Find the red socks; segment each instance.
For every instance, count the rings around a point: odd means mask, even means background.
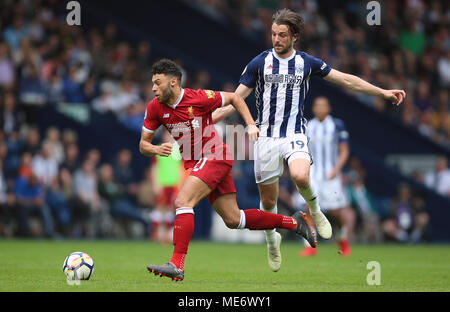
[[[174,223],[173,234],[173,239],[174,251],[170,262],[174,264],[179,270],[184,270],[184,263],[185,257],[187,253],[189,243],[194,230],[194,213],[193,208],[180,208],[176,210],[176,218]]]
[[[252,230],[262,230],[278,228],[288,229],[291,230],[297,228],[297,221],[293,217],[281,215],[263,211],[258,209],[248,209],[246,210],[241,210],[245,215],[245,228]]]
[[[184,270],[184,263],[188,248],[189,243],[194,230],[194,213],[193,208],[178,208],[176,211],[176,217],[173,230],[173,241],[174,249],[172,257],[170,260],[179,270]],[[246,228],[252,230],[262,230],[278,228],[288,229],[291,230],[297,228],[297,222],[293,217],[276,214],[259,210],[260,209],[249,209],[245,210],[241,210],[241,222],[238,228]]]

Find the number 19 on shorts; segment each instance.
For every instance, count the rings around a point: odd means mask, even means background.
[[[299,140],[295,140],[297,141],[291,141],[290,143],[293,150],[297,148],[303,149],[304,145],[305,145],[303,141]]]

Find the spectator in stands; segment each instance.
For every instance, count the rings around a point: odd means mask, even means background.
[[[399,40],[398,44],[407,51],[414,54],[416,56],[420,56],[424,49],[426,45],[426,41],[425,36],[422,29],[424,29],[420,25],[420,21],[412,15],[412,11],[408,11],[406,14],[409,18],[407,21],[407,29],[400,32],[399,36]]]
[[[25,37],[27,34],[27,28],[26,28],[23,16],[19,14],[18,14],[14,17],[12,25],[6,28],[3,33],[3,36],[12,50],[18,49],[21,38]]]
[[[391,213],[389,218],[382,222],[382,228],[385,235],[390,239],[400,242],[410,242],[415,243],[421,241],[429,221],[429,217],[423,206],[423,201],[419,200],[414,196],[412,196],[410,187],[406,184],[401,184],[398,189],[397,197],[393,200]]]
[[[380,224],[380,218],[377,211],[376,206],[371,195],[365,185],[364,179],[365,177],[365,170],[359,166],[353,168],[346,176],[348,182],[347,187],[347,191],[351,207],[356,211],[357,218],[357,222],[360,226],[361,230],[361,236],[362,242],[380,242],[382,239],[381,235],[382,235]]]
[[[97,186],[97,176],[94,165],[92,162],[85,160],[79,169],[74,173],[73,180],[73,191],[74,189],[73,197],[74,204],[73,209],[74,217],[76,220],[75,235],[79,236],[80,232],[91,238],[97,237],[98,232],[96,227],[99,223],[103,208],[99,196]]]
[[[87,103],[91,103],[95,98],[97,98],[100,93],[100,86],[98,81],[95,76],[91,75],[84,84],[83,89],[84,96]]]
[[[149,42],[145,41],[140,41],[142,42],[139,42],[137,50],[136,63],[137,66],[145,76],[145,73],[150,71],[151,63],[150,64],[151,58],[151,46]],[[147,78],[151,79],[151,77],[147,77]],[[141,77],[141,79],[146,77],[144,76],[145,77]]]
[[[107,51],[107,53],[110,53],[116,47],[118,42],[117,35],[117,28],[114,23],[110,23],[105,26],[103,40],[103,45]]]
[[[65,101],[64,87],[63,80],[59,74],[58,74],[55,69],[51,74],[49,79],[45,85],[46,92],[46,96],[49,104],[51,105],[55,105],[57,104]]]
[[[32,163],[33,157],[31,153],[27,151],[25,151],[21,154],[20,159],[20,161],[19,166],[17,172],[17,176],[20,177],[24,178],[28,178],[33,174]]]
[[[450,170],[448,167],[448,161],[445,156],[441,156],[436,159],[435,170],[426,173],[424,180],[426,186],[432,189],[442,196],[450,197]]]
[[[447,47],[447,50],[445,54],[439,59],[438,64],[438,70],[440,81],[440,85],[444,88],[450,88],[450,47]]]
[[[69,129],[64,129],[62,133],[62,142],[64,147],[65,147],[70,144],[74,144],[72,143],[78,144],[78,137],[77,133],[73,130]]]
[[[140,101],[135,103],[128,106],[125,111],[119,118],[120,122],[127,128],[138,133],[140,133],[142,129],[142,120],[144,119],[145,115],[146,105],[142,102]]]
[[[0,42],[0,88],[10,89],[11,90],[14,85],[15,81],[15,76],[13,63],[10,57],[10,50],[8,45],[4,42]]]
[[[70,203],[71,198],[67,195],[67,189],[64,188],[65,179],[64,181],[66,172],[61,172],[66,169],[60,169],[56,177],[46,191],[46,195],[45,199],[47,204],[51,210],[57,222],[57,231],[65,236],[70,235],[70,230],[69,226],[71,223],[72,217],[72,213]]]
[[[19,222],[19,234],[23,236],[35,236],[40,235],[39,231],[32,230],[30,224],[30,214],[37,214],[39,215],[43,225],[44,235],[47,237],[53,237],[53,222],[51,212],[45,201],[45,195],[44,190],[36,175],[33,174],[29,178],[18,177],[15,182],[15,188],[14,193],[16,200],[16,205]]]
[[[100,95],[92,100],[92,107],[97,111],[101,113],[113,112],[113,113],[119,110],[119,105],[116,97],[115,96],[115,87],[113,83],[107,82],[103,82],[100,87]]]
[[[417,88],[417,93],[414,99],[414,103],[417,108],[418,108],[420,112],[422,112],[426,111],[431,108],[432,104],[430,98],[429,90],[429,86],[428,82],[424,80],[420,80],[418,83]]]
[[[19,139],[18,133],[14,131],[9,133],[5,140],[0,143],[5,148],[4,163],[4,174],[7,179],[15,178],[20,161],[20,154],[23,148],[23,143]]]
[[[82,85],[77,79],[77,73],[79,65],[72,65],[69,69],[68,75],[63,78],[63,90],[66,102],[79,104],[85,102]]]
[[[13,193],[8,185],[7,181],[3,172],[3,163],[0,158],[0,236],[12,237],[14,233],[13,224],[13,217],[15,202],[15,198]]]
[[[91,163],[94,167],[94,169],[98,169],[99,166],[101,161],[101,152],[96,148],[90,148],[86,153],[85,157],[85,161],[87,161]]]
[[[38,69],[32,62],[28,67],[29,71],[27,75],[25,75],[20,79],[19,84],[19,99],[22,104],[40,106],[45,104],[47,100],[46,90],[44,84],[39,76]]]
[[[115,97],[117,102],[117,105],[114,110],[114,111],[118,117],[119,116],[131,105],[139,101],[139,98],[137,89],[133,83],[128,80],[124,80],[120,83],[117,94]]]
[[[110,54],[108,70],[111,75],[116,79],[120,79],[124,73],[125,67],[131,56],[131,52],[132,50],[129,43],[124,41],[120,41],[115,47],[114,51]]]
[[[99,173],[98,192],[102,199],[105,200],[109,207],[109,211],[114,218],[133,220],[140,222],[143,226],[147,237],[149,228],[149,224],[146,218],[144,218],[142,211],[131,202],[127,197],[126,190],[120,185],[115,182],[113,167],[109,164],[106,163],[100,166]]]
[[[16,106],[16,100],[14,94],[11,92],[7,92],[3,95],[3,99],[0,102],[2,104],[1,108],[0,119],[0,130],[2,130],[7,137],[12,132],[18,132],[21,124],[24,121],[23,114]]]
[[[197,72],[195,78],[196,78],[193,87],[193,89],[206,89],[210,88],[210,84],[211,80],[210,74],[205,70],[200,70],[202,71]]]
[[[151,166],[145,167],[143,179],[138,183],[137,198],[137,202],[140,207],[146,209],[153,209],[154,204],[155,200],[154,185],[152,173]]]
[[[39,180],[42,187],[46,190],[51,187],[58,174],[58,164],[56,160],[52,156],[52,145],[49,143],[44,143],[41,148],[40,153],[34,156],[32,162],[32,168],[33,172]]]
[[[37,154],[39,151],[41,147],[40,146],[40,141],[41,137],[38,128],[32,127],[31,127],[27,130],[23,149],[25,151],[26,151],[30,152],[33,156]]]
[[[46,136],[43,142],[43,144],[49,144],[50,146],[51,154],[50,152],[50,157],[54,159],[57,163],[59,165],[63,161],[64,157],[64,151],[62,143],[60,140],[60,132],[58,128],[54,127],[49,127],[46,132]]]
[[[127,195],[130,200],[134,201],[137,193],[138,187],[136,182],[137,180],[133,171],[132,166],[131,168],[132,155],[131,151],[127,149],[121,149],[117,154],[116,159],[113,165],[114,175],[117,183],[123,187]]]
[[[79,149],[77,144],[75,143],[70,143],[65,146],[64,155],[64,159],[60,166],[60,168],[64,168],[68,170],[70,174],[74,174],[77,169],[78,169],[79,165],[78,157],[79,155]]]

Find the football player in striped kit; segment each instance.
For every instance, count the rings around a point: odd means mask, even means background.
[[[340,255],[345,256],[349,256],[351,252],[348,241],[349,232],[353,230],[355,215],[348,202],[342,182],[341,171],[348,159],[350,153],[348,144],[349,136],[343,121],[330,115],[331,109],[329,101],[326,97],[320,96],[314,100],[312,108],[314,118],[309,121],[307,125],[307,135],[309,142],[308,146],[314,163],[311,167],[310,174],[310,182],[313,188],[317,191],[317,195],[320,202],[321,209],[327,212],[339,230],[336,236],[336,240],[339,246]],[[306,248],[298,254],[301,256],[314,256],[318,252],[305,241]],[[298,193],[297,198],[297,203],[305,205],[305,203],[302,197]]]
[[[328,81],[358,92],[380,97],[399,105],[407,94],[402,90],[387,90],[379,88],[353,75],[344,73],[332,68],[321,60],[305,53],[294,49],[294,43],[299,40],[304,21],[300,14],[287,9],[282,9],[273,14],[271,33],[273,48],[262,52],[247,64],[243,72],[235,92],[245,99],[255,90],[256,105],[258,110],[257,123],[260,130],[260,135],[254,146],[254,171],[260,194],[260,210],[276,212],[279,186],[277,181],[283,172],[284,161],[288,163],[289,173],[299,192],[308,204],[319,235],[325,239],[330,239],[332,235],[331,225],[321,210],[316,195],[309,182],[309,172],[311,160],[307,144],[306,129],[306,121],[303,116],[304,101],[309,88],[310,77],[318,76]],[[281,265],[281,254],[280,249],[281,235],[273,230],[267,230],[266,234],[269,267],[275,272],[279,270]],[[234,112],[234,108],[229,106],[213,111],[213,122],[218,122]]]

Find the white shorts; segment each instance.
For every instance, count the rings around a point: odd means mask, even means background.
[[[284,161],[287,161],[288,166],[293,159],[305,159],[311,162],[311,158],[307,143],[309,142],[305,134],[296,134],[288,137],[259,137],[254,146],[254,168],[256,183],[259,184],[271,184],[277,181],[284,171]]]
[[[318,202],[320,207],[323,211],[340,209],[347,206],[349,202],[342,183],[341,176],[339,175],[331,180],[325,180],[317,181],[311,180],[310,184],[312,188],[316,193],[318,197]],[[294,199],[295,206],[300,208],[302,206],[306,204],[306,203],[302,196],[297,193]]]

